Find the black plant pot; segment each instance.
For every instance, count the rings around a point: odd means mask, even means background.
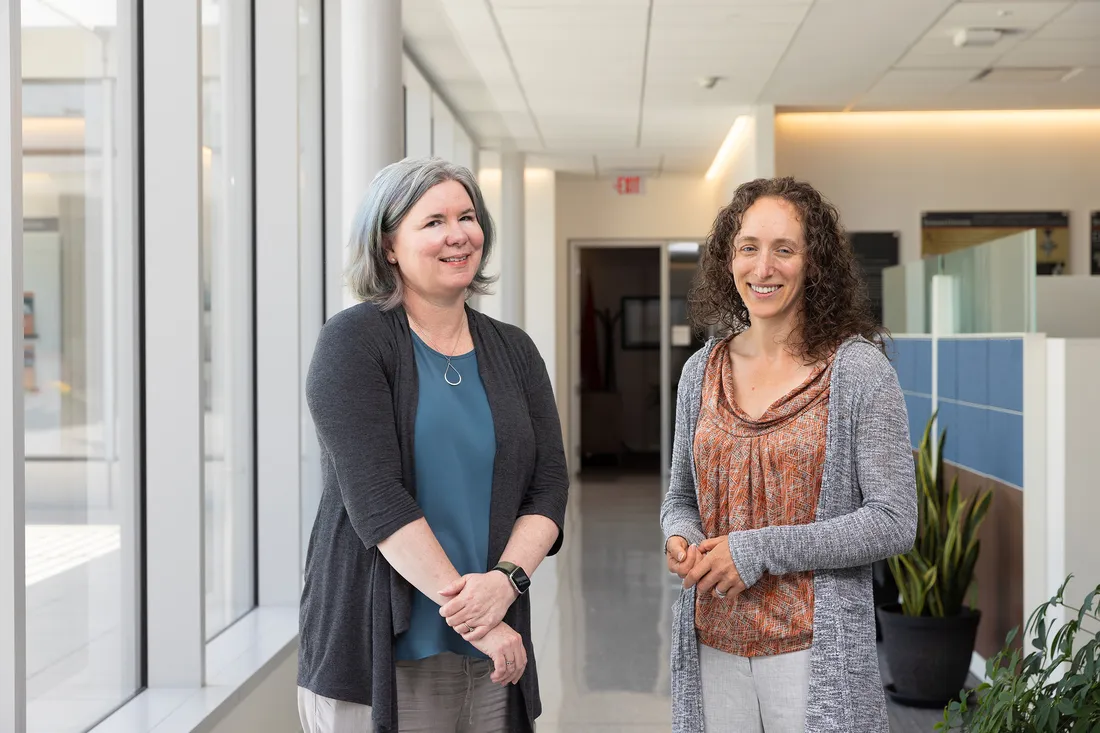
[[[918,707],[943,707],[951,700],[956,698],[965,685],[972,657],[977,630],[981,615],[979,610],[966,608],[957,616],[939,618],[933,617],[913,617],[902,614],[900,603],[888,603],[879,607],[877,613],[882,629],[886,661],[893,684],[886,687],[886,693],[897,703]]]

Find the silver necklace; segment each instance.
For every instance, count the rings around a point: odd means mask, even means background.
[[[455,387],[461,384],[462,380],[462,375],[452,363],[453,356],[459,342],[463,334],[463,330],[460,326],[456,339],[449,355],[439,349],[428,335],[427,330],[413,318],[409,316],[410,321],[415,324],[424,335],[430,347],[445,357],[447,362],[443,376],[446,383],[451,386]],[[452,370],[457,377],[457,381],[452,381],[449,375]]]

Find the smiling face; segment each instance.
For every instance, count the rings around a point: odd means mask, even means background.
[[[800,309],[804,286],[807,255],[807,245],[802,225],[795,207],[783,199],[772,197],[762,197],[746,210],[734,240],[730,270],[753,323],[775,320],[792,324]]]
[[[387,259],[397,266],[405,288],[420,297],[435,302],[446,301],[464,297],[481,263],[484,234],[476,216],[473,202],[461,183],[449,180],[433,186],[413,206],[392,235]]]

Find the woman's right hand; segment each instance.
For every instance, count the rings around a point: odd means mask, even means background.
[[[678,536],[672,536],[666,544],[666,558],[669,571],[678,575],[681,580],[692,570],[701,557],[699,549],[693,545],[689,545],[685,538]]]
[[[503,686],[517,683],[521,678],[527,663],[527,656],[521,636],[507,624],[502,622],[489,631],[482,639],[469,642],[478,650],[490,657],[494,666],[490,680]]]

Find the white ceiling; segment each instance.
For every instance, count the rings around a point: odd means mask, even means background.
[[[1100,0],[1031,0],[1023,3],[982,0],[403,0],[406,45],[484,148],[527,150],[529,163],[585,175],[603,175],[622,170],[697,173],[705,172],[736,116],[756,104],[775,104],[779,109],[822,110],[1100,108]],[[956,48],[952,35],[962,28],[1001,29],[1004,36],[992,47]],[[701,88],[700,78],[721,77],[712,89]]]

